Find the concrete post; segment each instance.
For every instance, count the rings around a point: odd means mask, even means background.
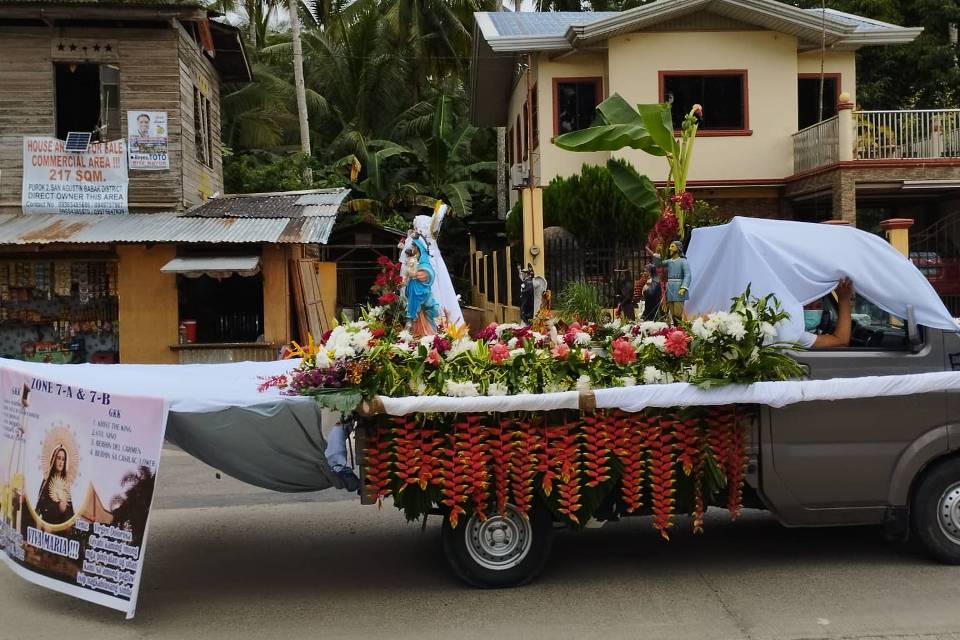
[[[854,150],[856,145],[853,112],[854,105],[850,100],[850,95],[845,92],[840,94],[837,107],[838,121],[838,162],[852,161],[854,158]]]
[[[887,238],[891,245],[899,251],[904,257],[909,257],[909,229],[914,223],[914,219],[904,218],[894,218],[885,220],[880,223],[886,234]]]

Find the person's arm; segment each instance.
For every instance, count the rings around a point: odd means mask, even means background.
[[[678,292],[682,295],[686,294],[690,285],[690,273],[689,264],[687,260],[684,258],[680,260],[681,270],[681,285]]]
[[[838,301],[838,319],[833,333],[818,336],[813,345],[814,349],[847,347],[850,343],[852,327],[851,306],[851,297],[853,290],[852,282],[846,278],[841,280],[836,289]]]

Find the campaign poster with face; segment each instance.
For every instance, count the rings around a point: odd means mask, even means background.
[[[84,388],[34,376],[5,367],[0,372],[0,558],[20,576],[42,586],[134,615],[135,611],[151,507],[166,423],[167,405],[163,399],[117,395],[103,389]]]
[[[168,141],[168,125],[166,112],[145,111],[127,111],[128,129],[128,165],[130,170],[162,170],[169,169]]]

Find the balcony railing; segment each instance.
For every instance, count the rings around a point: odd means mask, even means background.
[[[960,158],[960,109],[941,109],[935,110],[885,111],[854,111],[854,120],[857,132],[854,159],[872,160],[877,159],[901,159]]]
[[[838,150],[839,146],[838,133],[838,117],[835,116],[803,129],[793,135],[794,149],[794,173],[801,173],[822,166],[832,164],[838,161]]]
[[[960,158],[960,109],[935,109],[930,110],[878,111],[856,111],[852,113],[852,133],[849,137],[840,135],[840,123],[851,116],[834,117],[806,128],[793,135],[794,151],[794,173],[800,173],[843,160],[861,160],[865,161],[911,159]],[[840,148],[841,137],[847,139],[853,147],[845,153]]]

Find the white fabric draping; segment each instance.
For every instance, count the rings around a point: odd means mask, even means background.
[[[786,221],[735,217],[728,224],[694,230],[687,256],[693,277],[686,312],[692,316],[729,308],[730,299],[741,294],[749,284],[753,295],[775,294],[791,317],[778,328],[779,340],[798,341],[804,329],[802,306],[831,292],[841,278],[851,277],[856,292],[885,311],[905,319],[907,305],[913,305],[917,322],[928,327],[957,331],[957,325],[924,275],[904,256],[878,236],[850,227]]]

